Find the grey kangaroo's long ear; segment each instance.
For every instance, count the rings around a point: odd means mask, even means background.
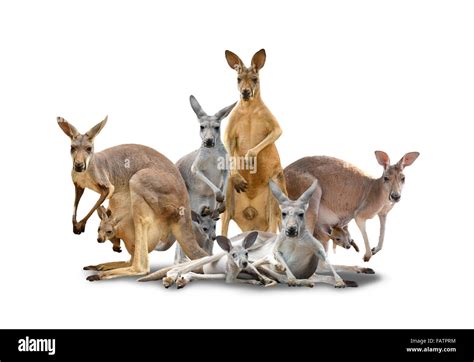
[[[92,141],[94,140],[94,139],[100,132],[106,124],[108,119],[108,116],[106,116],[103,121],[102,121],[90,129],[85,135]]]
[[[203,111],[203,110],[196,98],[192,95],[190,97],[190,103],[193,110],[199,119],[200,118],[206,116],[208,115]]]
[[[257,231],[253,231],[245,237],[245,238],[242,245],[245,249],[249,249],[254,243],[256,240],[258,236],[258,232]]]
[[[277,184],[271,180],[270,179],[269,185],[272,192],[275,198],[278,200],[279,204],[282,204],[289,201],[289,200],[286,195],[282,192]]]
[[[238,102],[236,102],[231,105],[222,109],[215,114],[215,116],[219,121],[223,119],[229,115],[232,110]]]
[[[386,152],[380,151],[375,151],[375,155],[378,162],[378,163],[386,169],[390,166],[390,159]]]
[[[231,250],[232,246],[232,245],[230,241],[227,237],[223,236],[217,236],[216,240],[219,245],[224,251],[228,252]]]
[[[265,49],[261,49],[256,53],[254,55],[251,62],[251,66],[257,71],[259,71],[264,66],[266,58],[266,54]]]
[[[238,72],[240,72],[244,67],[244,65],[242,61],[237,55],[232,52],[228,50],[225,51],[225,56],[228,63],[230,67]]]
[[[318,182],[316,179],[311,185],[298,199],[299,202],[306,204],[308,203],[311,197],[317,188]]]
[[[413,164],[420,154],[419,152],[409,152],[403,156],[397,164],[400,168],[402,170],[407,166],[409,166]]]
[[[198,223],[199,225],[202,221],[201,216],[193,210],[191,210],[192,221]]]
[[[63,131],[66,135],[72,139],[79,135],[79,133],[75,127],[71,124],[67,122],[64,118],[60,117],[57,117],[57,121],[59,126]]]

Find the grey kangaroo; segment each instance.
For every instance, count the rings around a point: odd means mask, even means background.
[[[204,111],[195,97],[191,94],[190,99],[190,104],[198,119],[200,126],[201,147],[181,158],[176,164],[185,182],[186,187],[189,194],[191,209],[201,216],[205,217],[209,215],[214,215],[208,220],[212,221],[217,219],[219,214],[225,211],[224,191],[226,186],[228,174],[227,163],[227,153],[220,136],[220,129],[221,121],[229,114],[236,104],[236,103],[222,109],[213,115],[209,115]],[[178,263],[185,261],[185,256],[178,244],[175,259]],[[207,253],[212,254],[212,243],[204,248]],[[209,228],[214,228],[215,222]]]
[[[160,242],[162,251],[174,243],[169,236],[173,235],[188,256],[192,259],[200,258],[207,255],[198,245],[192,231],[191,210],[189,204],[189,199],[183,179],[173,163],[154,149],[140,145],[119,145],[94,154],[94,139],[106,124],[107,118],[82,135],[75,127],[59,116],[58,125],[71,140],[71,153],[73,164],[72,177],[76,192],[73,216],[73,231],[78,234],[83,232],[87,221],[99,206],[108,198],[111,211],[120,218],[124,215],[131,215],[131,221],[128,229],[131,237],[124,241],[133,245],[133,254],[129,261],[105,263],[90,267],[87,269],[104,270],[95,275],[89,276],[87,280],[107,279],[130,275],[142,275],[149,272],[149,264],[148,253],[156,248]],[[98,201],[81,221],[76,221],[77,207],[86,187],[100,194]]]
[[[375,151],[375,155],[378,162],[383,168],[383,174],[378,178],[371,177],[356,167],[344,161],[335,158],[323,156],[305,157],[287,166],[284,170],[288,194],[292,199],[300,196],[309,182],[318,181],[318,188],[310,200],[307,218],[308,227],[311,233],[316,232],[320,224],[336,224],[343,220],[350,220],[354,218],[363,236],[365,247],[364,261],[369,261],[371,257],[382,249],[384,240],[386,219],[389,212],[401,198],[401,194],[405,181],[404,168],[413,164],[419,155],[418,151],[405,154],[396,164],[391,165],[389,156],[384,151]],[[380,222],[379,242],[377,246],[371,250],[366,230],[366,220],[378,215]],[[324,241],[326,247],[328,238]]]

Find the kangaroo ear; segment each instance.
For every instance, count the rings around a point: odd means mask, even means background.
[[[276,183],[271,180],[270,179],[269,185],[272,192],[274,196],[280,204],[282,204],[289,201],[289,200],[285,194],[284,194]]]
[[[243,242],[242,245],[244,248],[248,250],[255,242],[258,236],[258,232],[257,231],[253,231],[245,237]]]
[[[107,122],[108,116],[106,116],[103,121],[102,121],[90,129],[85,135],[92,141],[94,140],[94,139],[100,132],[106,124]]]
[[[222,109],[215,114],[215,117],[220,121],[229,115],[232,110],[238,102],[236,102],[231,105]]]
[[[379,164],[385,168],[383,169],[387,169],[390,165],[390,159],[386,152],[380,151],[375,151],[375,156]]]
[[[200,118],[208,115],[203,111],[203,110],[201,106],[197,100],[192,94],[190,97],[190,103],[193,110],[199,119]]]
[[[242,71],[242,70],[244,67],[244,65],[242,61],[237,55],[232,52],[228,50],[225,51],[225,56],[228,63],[230,67],[238,72]]]
[[[100,219],[103,220],[107,218],[107,213],[105,208],[101,205],[97,208],[97,212]]]
[[[329,236],[331,236],[333,232],[333,228],[329,225],[327,224],[323,224],[325,225],[321,225],[321,230]]]
[[[60,117],[57,117],[57,121],[59,126],[63,131],[66,135],[72,139],[79,135],[79,133],[75,127],[71,124],[67,122],[64,118]]]
[[[191,213],[192,221],[198,223],[199,225],[202,221],[201,216],[193,210],[191,210]]]
[[[314,180],[310,187],[298,198],[298,201],[304,204],[307,204],[309,201],[313,194],[316,190],[318,184],[318,180]]]
[[[230,241],[227,237],[223,236],[217,236],[216,240],[218,244],[224,251],[229,252],[231,251],[232,245]]]
[[[420,154],[419,152],[409,152],[403,156],[397,164],[400,168],[402,170],[407,166],[409,166],[413,164]]]
[[[266,54],[265,49],[261,49],[256,53],[254,55],[251,62],[252,67],[258,72],[264,66],[266,58]]]

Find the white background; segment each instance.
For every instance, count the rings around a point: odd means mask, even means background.
[[[1,160],[0,328],[107,328],[230,327],[387,328],[473,328],[472,279],[473,238],[470,229],[473,202],[472,135],[474,84],[474,3],[467,1],[291,1],[199,1],[140,1],[17,1],[0,3],[0,84]],[[112,253],[111,244],[96,243],[97,216],[92,217],[83,235],[74,236],[70,219],[74,192],[70,176],[69,141],[56,124],[56,115],[65,117],[84,132],[108,114],[110,120],[96,140],[96,150],[123,143],[138,143],[152,146],[174,161],[199,146],[198,125],[187,98],[193,93],[210,114],[237,100],[236,76],[224,59],[224,49],[233,50],[248,64],[252,55],[263,46],[267,52],[267,62],[261,73],[262,97],[285,130],[277,144],[284,167],[304,155],[332,155],[351,162],[375,176],[382,173],[372,151],[385,150],[395,163],[406,152],[419,151],[421,156],[406,172],[407,181],[401,202],[389,213],[385,248],[367,264],[378,272],[375,276],[345,276],[360,282],[358,289],[337,290],[326,285],[304,290],[281,286],[270,289],[201,282],[195,282],[183,290],[166,290],[158,283],[138,284],[133,278],[89,283],[82,266],[126,258],[125,254]],[[331,259],[335,263],[363,264],[361,254],[340,249]],[[152,269],[170,264],[174,250],[167,253],[151,253]],[[83,216],[98,195],[88,192],[80,205]],[[378,237],[378,220],[369,223],[369,236],[374,246]],[[355,225],[351,232],[362,248],[363,241]]]

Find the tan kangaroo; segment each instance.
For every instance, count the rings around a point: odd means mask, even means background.
[[[88,280],[108,279],[129,275],[142,275],[149,272],[148,253],[156,248],[158,243],[162,243],[162,251],[173,244],[170,234],[174,236],[187,256],[194,259],[208,255],[198,246],[192,231],[191,214],[188,195],[184,182],[179,172],[170,160],[155,150],[146,146],[130,144],[116,146],[94,154],[94,139],[105,125],[107,118],[84,134],[80,134],[74,126],[59,116],[57,120],[60,127],[71,140],[71,154],[73,161],[72,179],[76,190],[73,217],[73,231],[78,234],[84,231],[87,220],[98,207],[108,198],[110,211],[120,219],[125,215],[131,215],[133,222],[133,253],[130,261],[99,264],[87,269],[100,270],[107,270],[88,277]],[[80,222],[76,221],[77,207],[86,187],[100,194],[99,199],[86,216]]]
[[[273,180],[286,195],[285,182],[278,152],[274,142],[280,137],[282,131],[277,121],[270,111],[263,102],[260,95],[259,71],[264,66],[266,57],[265,49],[261,49],[253,56],[250,68],[246,67],[237,55],[229,51],[224,52],[230,67],[237,71],[237,81],[240,94],[240,101],[231,113],[227,127],[224,134],[224,143],[233,165],[231,165],[230,176],[226,191],[227,209],[223,217],[222,234],[227,237],[230,220],[234,220],[243,231],[256,230],[276,232],[280,223],[281,218],[278,204],[271,194],[268,181]]]
[[[404,168],[413,164],[419,155],[419,152],[411,152],[404,155],[397,164],[391,165],[389,157],[385,152],[375,150],[375,155],[378,162],[384,169],[381,177],[375,178],[369,176],[356,167],[344,161],[335,158],[323,156],[305,157],[284,168],[289,198],[296,198],[304,192],[308,184],[318,180],[318,188],[311,198],[307,215],[307,223],[309,230],[323,237],[322,241],[326,249],[329,238],[317,230],[323,224],[336,224],[342,220],[348,221],[355,219],[363,237],[366,249],[363,261],[369,261],[373,255],[382,249],[384,239],[386,219],[388,213],[401,198],[401,192],[405,181]],[[379,244],[371,250],[366,230],[366,220],[370,219],[377,215],[379,217],[380,225]]]

